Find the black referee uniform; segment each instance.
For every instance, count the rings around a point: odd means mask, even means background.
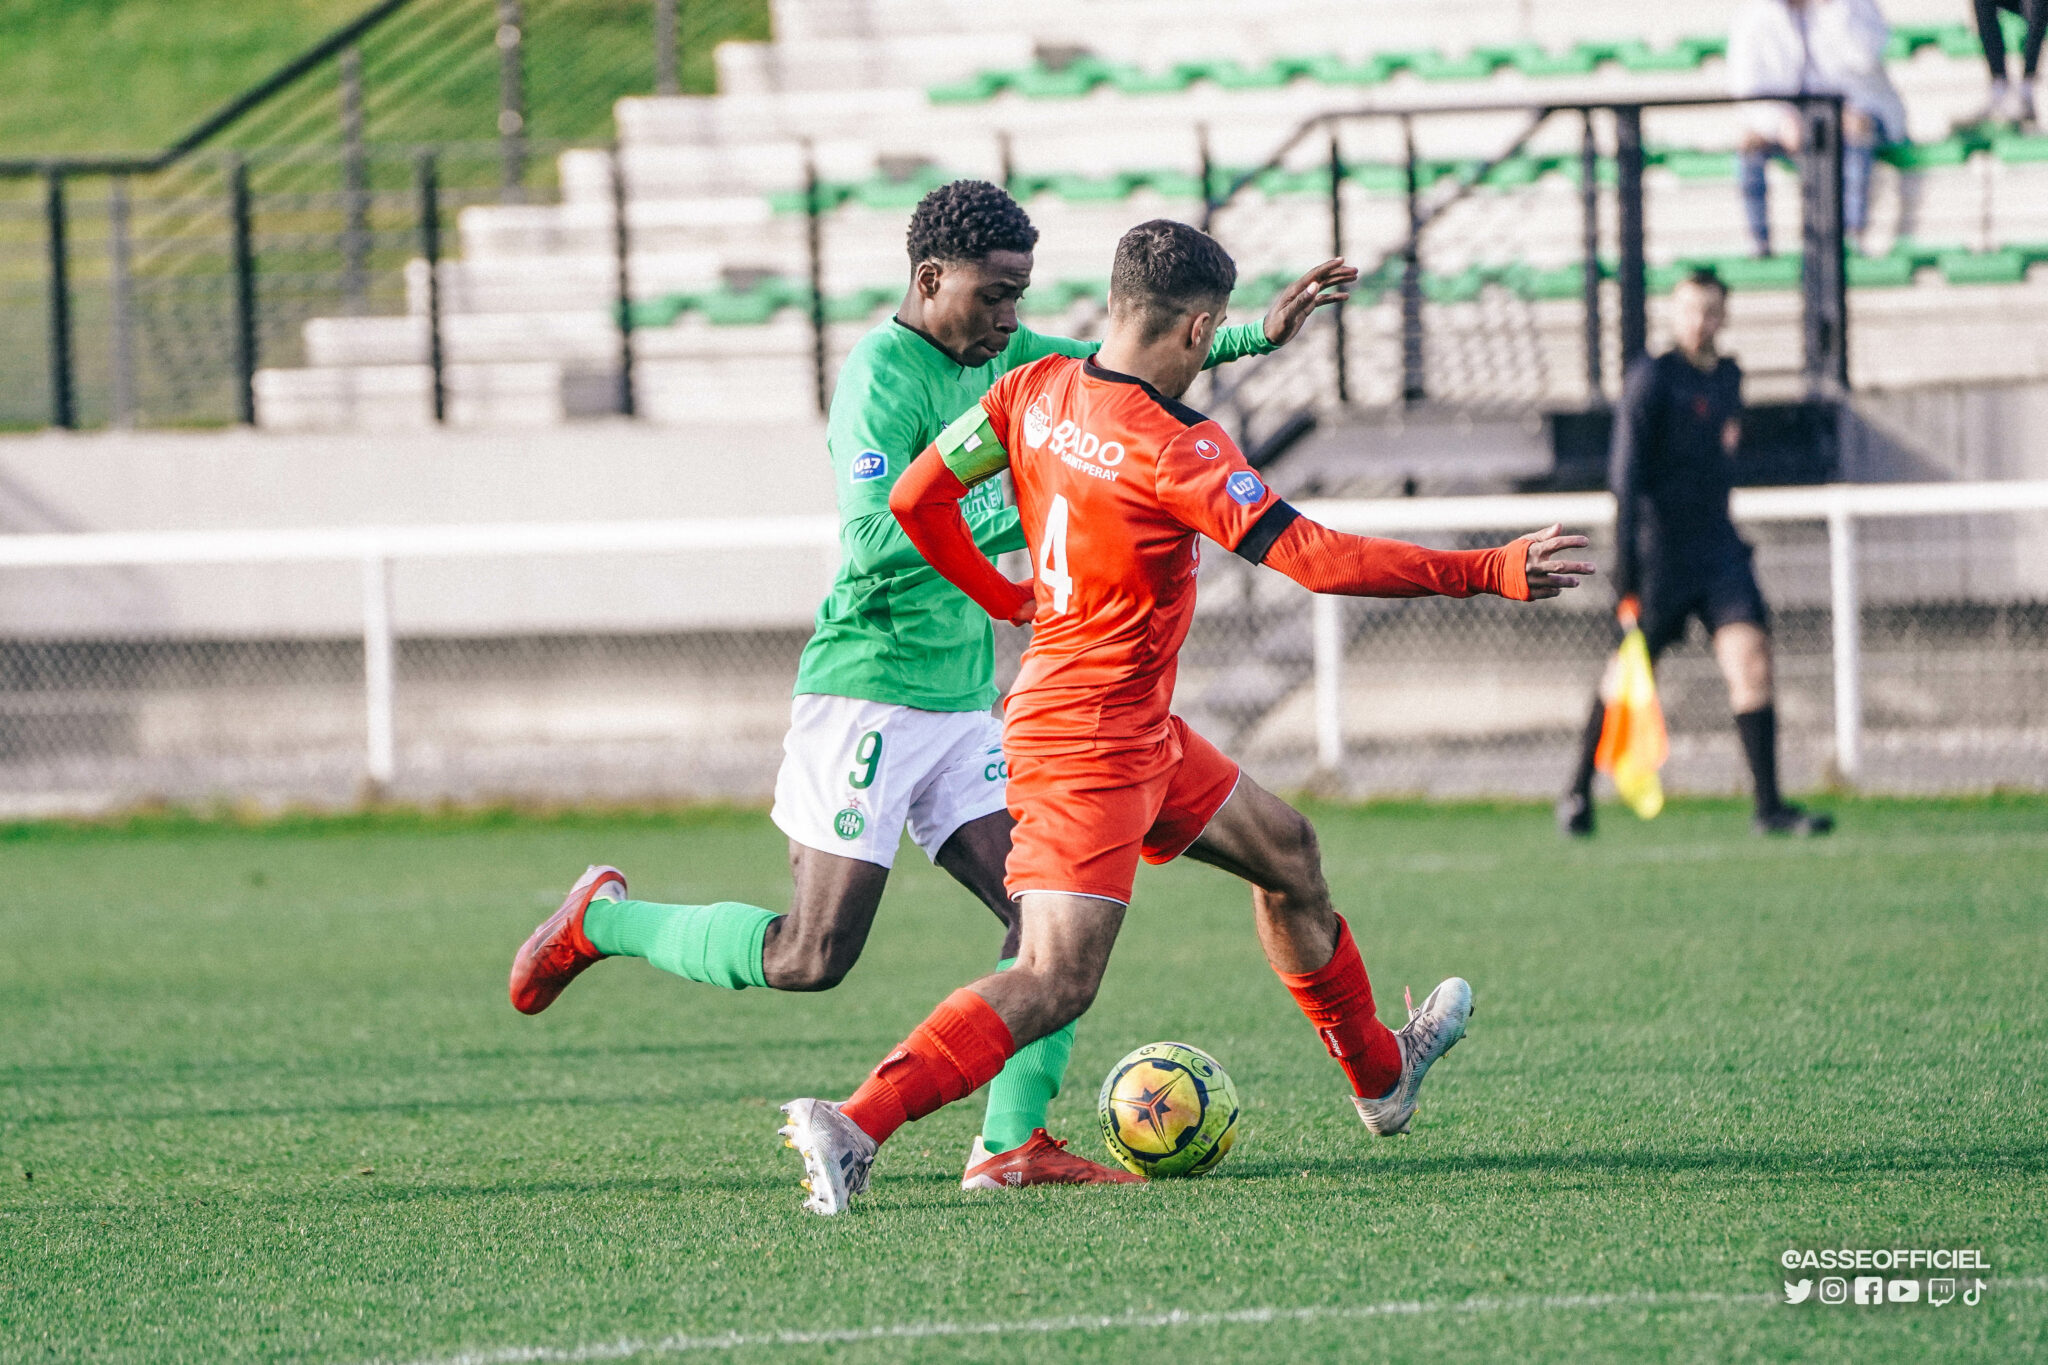
[[[1737,621],[1768,629],[1768,610],[1753,574],[1753,550],[1738,534],[1728,512],[1735,475],[1729,433],[1742,414],[1740,367],[1725,356],[1706,371],[1675,350],[1631,366],[1615,416],[1609,482],[1617,501],[1617,560],[1613,580],[1618,596],[1639,599],[1639,622],[1653,660],[1684,636],[1690,621],[1697,617],[1709,635]],[[1782,802],[1777,782],[1775,707],[1768,705],[1734,717],[1754,782],[1758,828],[1817,834],[1829,826],[1827,817],[1809,815]],[[1606,708],[1596,693],[1571,786],[1558,810],[1568,833],[1591,833],[1590,788]]]

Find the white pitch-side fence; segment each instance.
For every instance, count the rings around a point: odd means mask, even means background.
[[[830,515],[731,519],[390,526],[278,530],[134,532],[0,536],[0,568],[45,569],[240,564],[360,563],[362,573],[368,777],[384,785],[395,778],[395,642],[390,584],[392,561],[775,549],[833,550],[838,544],[838,526]],[[2048,511],[2048,480],[1824,486],[1737,490],[1732,511],[1738,522],[1820,522],[1829,530],[1836,769],[1852,781],[1860,770],[1862,722],[1857,525],[1864,519]],[[1573,531],[1606,527],[1614,523],[1614,499],[1604,492],[1412,499],[1318,500],[1301,503],[1302,512],[1340,531],[1398,537],[1461,531],[1532,529],[1556,522]],[[1313,613],[1315,723],[1319,763],[1333,770],[1344,761],[1342,698],[1344,641],[1338,598],[1317,598]]]

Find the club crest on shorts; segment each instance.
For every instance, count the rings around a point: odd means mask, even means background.
[[[858,455],[852,463],[850,476],[852,481],[869,481],[885,476],[889,467],[886,455],[878,451],[868,450]]]
[[[1240,470],[1230,476],[1226,484],[1226,490],[1234,502],[1247,507],[1253,506],[1264,497],[1266,489],[1259,477],[1250,471]]]
[[[1035,448],[1043,446],[1052,431],[1052,419],[1041,394],[1024,413],[1024,433],[1027,444]]]
[[[853,807],[848,807],[838,811],[833,820],[833,828],[838,837],[846,841],[857,839],[864,832],[865,818],[861,811]]]

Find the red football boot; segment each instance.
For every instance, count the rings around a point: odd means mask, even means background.
[[[579,973],[603,957],[584,933],[584,917],[590,901],[601,895],[610,899],[626,899],[627,889],[623,874],[611,866],[593,865],[578,879],[558,909],[535,930],[516,955],[510,974],[510,999],[515,1008],[524,1014],[536,1014],[548,1007]]]
[[[985,1154],[979,1138],[972,1149],[970,1164],[962,1180],[963,1190],[1002,1189],[1034,1185],[1073,1185],[1107,1183],[1143,1183],[1143,1176],[1100,1164],[1065,1151],[1067,1140],[1051,1139],[1044,1128],[1037,1128],[1024,1146],[977,1161],[971,1159]]]

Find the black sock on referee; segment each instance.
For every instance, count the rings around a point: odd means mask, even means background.
[[[1759,709],[1735,715],[1734,720],[1752,775],[1755,793],[1755,810],[1760,816],[1775,811],[1781,805],[1776,760],[1776,722],[1774,705],[1768,703]]]
[[[1583,733],[1577,764],[1568,793],[1584,797],[1589,796],[1594,773],[1596,752],[1603,728],[1606,709],[1604,702],[1596,692],[1586,726]]]

